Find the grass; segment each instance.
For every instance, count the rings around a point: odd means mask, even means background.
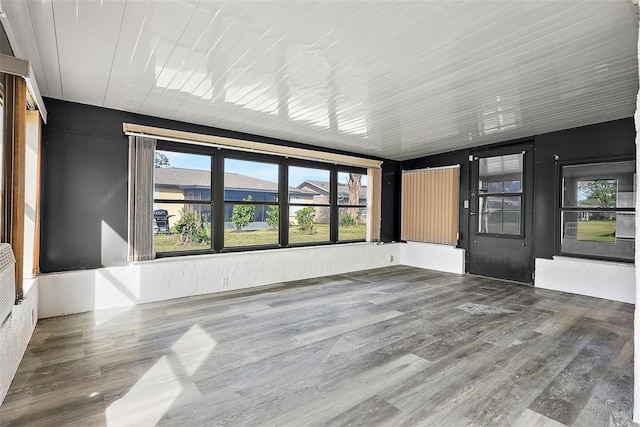
[[[231,230],[225,231],[224,242],[225,247],[251,246],[258,245],[272,245],[278,243],[278,231],[271,229],[266,229],[262,230],[255,230],[240,232],[235,232]],[[180,245],[176,234],[155,234],[155,252],[161,252],[195,250],[210,249],[210,244],[197,244],[188,246]],[[315,224],[314,231],[316,232],[312,234],[307,234],[301,231],[295,226],[290,227],[289,241],[294,244],[300,243],[324,242],[329,241],[329,224]],[[343,241],[350,240],[363,240],[366,236],[366,227],[363,223],[354,227],[339,227],[339,240]]]
[[[589,221],[579,221],[577,224],[577,240],[584,241],[609,242],[615,242],[616,240],[615,234],[616,230],[616,220],[591,220]]]

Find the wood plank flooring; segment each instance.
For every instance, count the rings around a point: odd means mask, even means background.
[[[4,404],[0,408],[0,426],[208,426],[212,425],[307,426],[621,426],[632,425],[633,345],[633,305],[550,291],[474,276],[462,276],[400,266],[289,283],[230,295],[200,296],[119,309],[40,320]]]

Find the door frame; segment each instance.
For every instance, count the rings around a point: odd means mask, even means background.
[[[521,229],[520,235],[505,235],[486,233],[479,234],[481,238],[513,240],[519,240],[530,248],[527,259],[529,273],[526,281],[516,280],[502,277],[486,275],[484,276],[515,281],[521,283],[533,285],[535,277],[535,261],[533,232],[534,224],[534,210],[535,188],[534,179],[535,157],[535,146],[533,140],[528,139],[508,144],[496,146],[477,147],[469,151],[469,167],[467,199],[469,203],[467,211],[468,253],[466,261],[466,271],[470,274],[478,274],[476,269],[472,269],[474,253],[474,246],[477,238],[479,199],[477,184],[479,169],[479,159],[483,158],[523,153],[523,167],[521,211]]]

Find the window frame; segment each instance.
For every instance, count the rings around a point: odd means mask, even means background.
[[[604,208],[600,207],[564,207],[564,168],[572,166],[586,166],[596,164],[603,164],[625,162],[632,162],[634,166],[634,177],[637,173],[635,159],[629,156],[625,157],[593,158],[581,160],[556,161],[556,175],[557,187],[555,229],[555,254],[559,256],[606,261],[619,262],[635,264],[635,255],[631,258],[623,258],[614,256],[602,255],[585,254],[563,251],[562,248],[563,224],[563,213],[568,212],[598,212],[631,213],[636,214],[635,204],[633,207],[621,207],[617,206]],[[605,175],[591,178],[588,180],[605,180],[612,179],[611,177]],[[616,196],[616,206],[618,201]]]
[[[186,204],[199,205],[204,205],[209,204],[211,207],[211,242],[209,248],[194,249],[190,250],[156,252],[155,247],[155,238],[154,241],[154,250],[155,258],[159,258],[177,256],[183,256],[215,253],[214,242],[216,231],[214,222],[215,194],[213,185],[214,177],[214,167],[216,167],[215,154],[201,146],[182,144],[185,148],[179,150],[175,143],[171,143],[161,140],[157,140],[154,154],[159,151],[168,151],[189,154],[210,156],[210,171],[211,179],[210,183],[211,187],[209,201],[203,200],[175,199],[160,199],[155,197],[155,176],[153,182],[153,190],[152,188],[154,210],[157,203],[175,204],[188,205]]]
[[[507,239],[517,239],[521,240],[525,238],[525,228],[524,213],[526,208],[525,203],[526,192],[530,189],[526,189],[525,180],[527,170],[526,157],[528,153],[524,151],[520,152],[508,153],[488,156],[482,156],[478,155],[477,176],[478,184],[480,181],[480,160],[488,158],[509,156],[510,155],[522,155],[522,167],[520,185],[520,192],[491,192],[481,193],[479,188],[475,188],[472,192],[476,192],[477,196],[474,201],[477,214],[474,223],[475,233],[479,236],[500,238]],[[484,232],[480,231],[480,219],[482,214],[480,211],[480,199],[484,198],[487,199],[491,197],[500,197],[502,200],[502,210],[503,218],[501,223],[504,228],[504,199],[510,197],[520,197],[519,224],[519,234],[509,233],[500,233]],[[503,191],[505,179],[501,181]]]
[[[363,174],[360,169],[352,167],[344,166],[338,166],[336,173],[336,186],[335,203],[337,207],[337,218],[335,218],[336,223],[335,227],[336,231],[336,238],[338,242],[357,242],[362,240],[360,239],[347,239],[341,240],[339,239],[340,217],[340,209],[347,208],[347,209],[354,208],[368,208],[369,201],[367,198],[367,203],[363,205],[361,204],[354,205],[344,204],[340,204],[338,198],[338,190],[340,185],[339,178],[339,173],[358,173],[367,176],[366,169]]]
[[[334,165],[298,159],[291,159],[286,167],[287,171],[286,193],[286,210],[287,214],[286,219],[286,235],[288,247],[318,246],[337,243],[337,238],[334,240],[334,219],[335,195],[335,188],[337,182],[335,176]],[[289,167],[294,167],[310,169],[315,169],[328,171],[329,175],[329,194],[328,203],[312,203],[308,204],[298,203],[291,203],[289,200]],[[293,243],[289,241],[289,230],[291,226],[289,220],[290,209],[292,206],[329,208],[329,239],[321,241],[297,242]]]
[[[309,160],[259,153],[254,153],[212,146],[200,145],[157,139],[156,151],[168,151],[200,155],[209,155],[211,159],[211,200],[176,200],[156,199],[154,190],[153,203],[163,202],[186,204],[211,204],[211,244],[209,249],[201,249],[159,252],[154,255],[157,258],[222,253],[241,252],[295,247],[318,246],[348,243],[366,242],[366,238],[340,241],[338,237],[339,217],[339,208],[343,206],[337,204],[338,172],[356,172],[366,176],[368,172],[366,168]],[[289,166],[325,170],[329,171],[330,200],[328,204],[305,204],[304,206],[329,207],[330,231],[329,240],[291,243],[289,239],[289,217],[290,207],[302,205],[289,202]],[[278,206],[280,210],[280,222],[277,244],[265,244],[224,247],[224,233],[225,205],[238,203],[245,204]],[[224,166],[227,159],[277,164],[279,168],[277,202],[225,200],[224,191]],[[368,199],[367,204],[362,206],[367,209],[370,202]],[[367,217],[367,227],[370,220]]]

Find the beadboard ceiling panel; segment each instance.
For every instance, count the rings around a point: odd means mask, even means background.
[[[400,160],[633,116],[638,88],[637,45],[637,7],[629,0],[577,1],[255,1],[163,0],[2,0],[19,56],[31,61],[44,96],[316,145],[320,147]]]

